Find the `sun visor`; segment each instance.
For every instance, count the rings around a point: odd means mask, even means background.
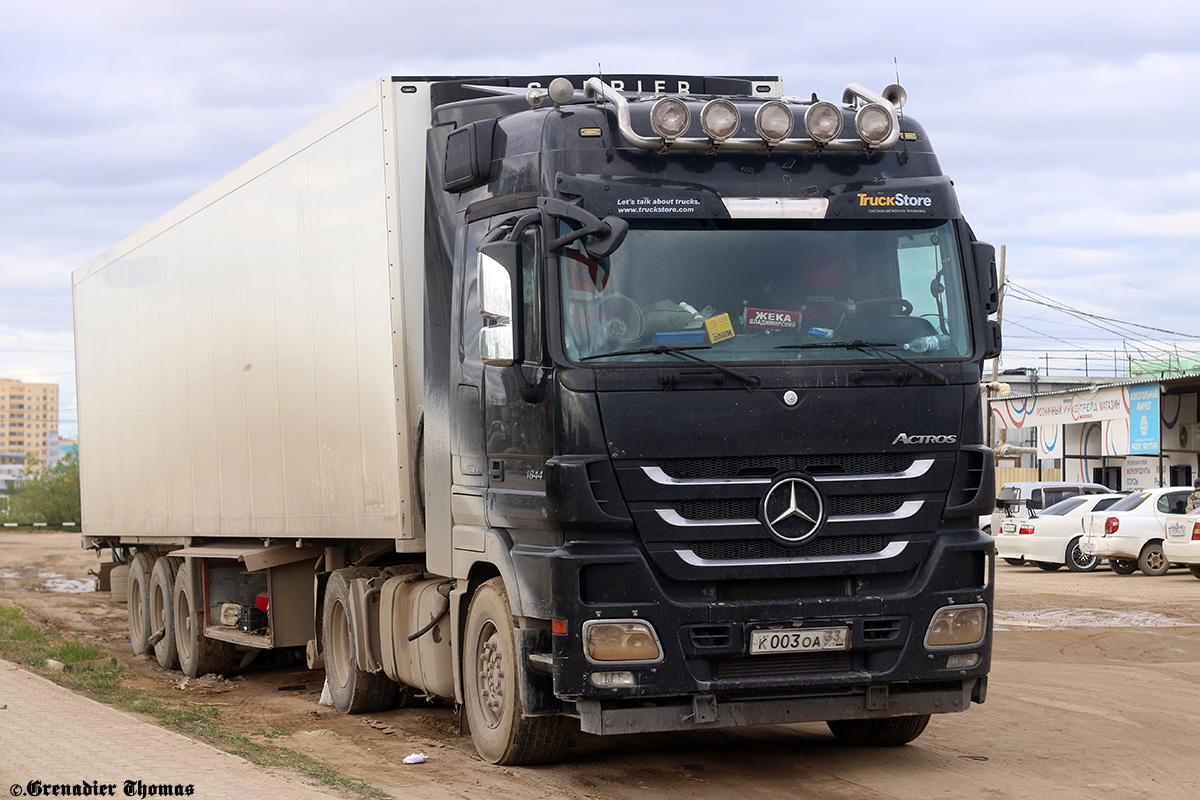
[[[555,189],[566,199],[581,198],[585,208],[597,216],[615,215],[629,218],[645,216],[649,217],[682,219],[690,217],[726,218],[730,216],[720,196],[710,188],[695,184],[649,181],[644,179],[630,180],[598,176],[574,176],[559,172],[556,178]]]

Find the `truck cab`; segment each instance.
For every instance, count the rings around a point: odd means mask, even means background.
[[[451,402],[425,414],[426,436],[450,441],[447,459],[426,458],[427,530],[450,529],[447,558],[476,586],[496,571],[517,622],[517,647],[533,675],[521,694],[525,715],[577,715],[585,732],[600,734],[821,719],[846,738],[896,744],[918,735],[931,711],[964,709],[984,698],[990,648],[992,545],[976,522],[991,506],[992,458],[982,441],[979,386],[982,360],[997,352],[993,250],[975,239],[921,127],[881,96],[848,88],[846,105],[755,95],[753,81],[734,94],[628,95],[599,80],[573,79],[551,103],[536,92],[470,98],[435,108],[430,135],[430,182],[443,260],[428,259],[426,391]],[[489,723],[487,687],[474,686],[472,655],[472,614],[465,612],[463,691],[472,729]]]

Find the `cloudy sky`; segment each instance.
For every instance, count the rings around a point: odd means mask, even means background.
[[[444,4],[391,0],[206,0],[202,3],[153,0],[0,0],[0,376],[63,384],[63,435],[75,430],[70,272],[209,183],[382,75],[566,73],[617,72],[780,75],[789,94],[838,98],[849,81],[878,90],[899,76],[910,96],[905,112],[922,122],[959,190],[961,205],[980,238],[1006,246],[1008,277],[1017,284],[1005,305],[1006,368],[1037,364],[1054,372],[1082,347],[1123,356],[1142,336],[1185,350],[1200,351],[1200,160],[1192,136],[1200,131],[1200,6],[1187,2],[873,2],[716,3],[709,0],[587,3],[458,0]],[[1096,318],[1072,317],[1015,296],[1033,292]],[[1108,320],[1137,323],[1186,336],[1107,324]]]

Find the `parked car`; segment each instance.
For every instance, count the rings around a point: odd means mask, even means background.
[[[1101,484],[1082,482],[1056,481],[1034,481],[1005,483],[997,493],[994,511],[988,524],[981,526],[984,532],[993,533],[999,531],[1001,523],[1007,519],[1029,519],[1031,511],[1049,507],[1064,499],[1085,494],[1110,494],[1114,490]]]
[[[1082,551],[1083,519],[1087,513],[1108,509],[1127,495],[1109,493],[1079,495],[1070,497],[1034,513],[1029,519],[1004,519],[994,535],[998,556],[1013,565],[1029,561],[1039,568],[1049,571],[1057,570],[1065,564],[1073,572],[1087,572],[1095,570],[1101,558]]]
[[[1137,492],[1127,496],[1104,511],[1092,512],[1085,517],[1082,547],[1085,553],[1108,558],[1111,570],[1119,574],[1130,574],[1140,568],[1143,573],[1150,576],[1164,575],[1171,565],[1163,551],[1167,516],[1182,514],[1191,489],[1184,487],[1171,487]]]
[[[1169,563],[1186,565],[1193,576],[1200,578],[1200,507],[1192,512],[1184,515],[1172,514],[1166,518],[1166,539],[1163,545],[1164,554]]]

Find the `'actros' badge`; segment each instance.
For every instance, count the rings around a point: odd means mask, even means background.
[[[764,496],[761,505],[761,517],[771,533],[782,541],[791,544],[802,542],[814,536],[825,522],[826,508],[822,494],[811,478],[797,473],[791,473],[779,477]]]

